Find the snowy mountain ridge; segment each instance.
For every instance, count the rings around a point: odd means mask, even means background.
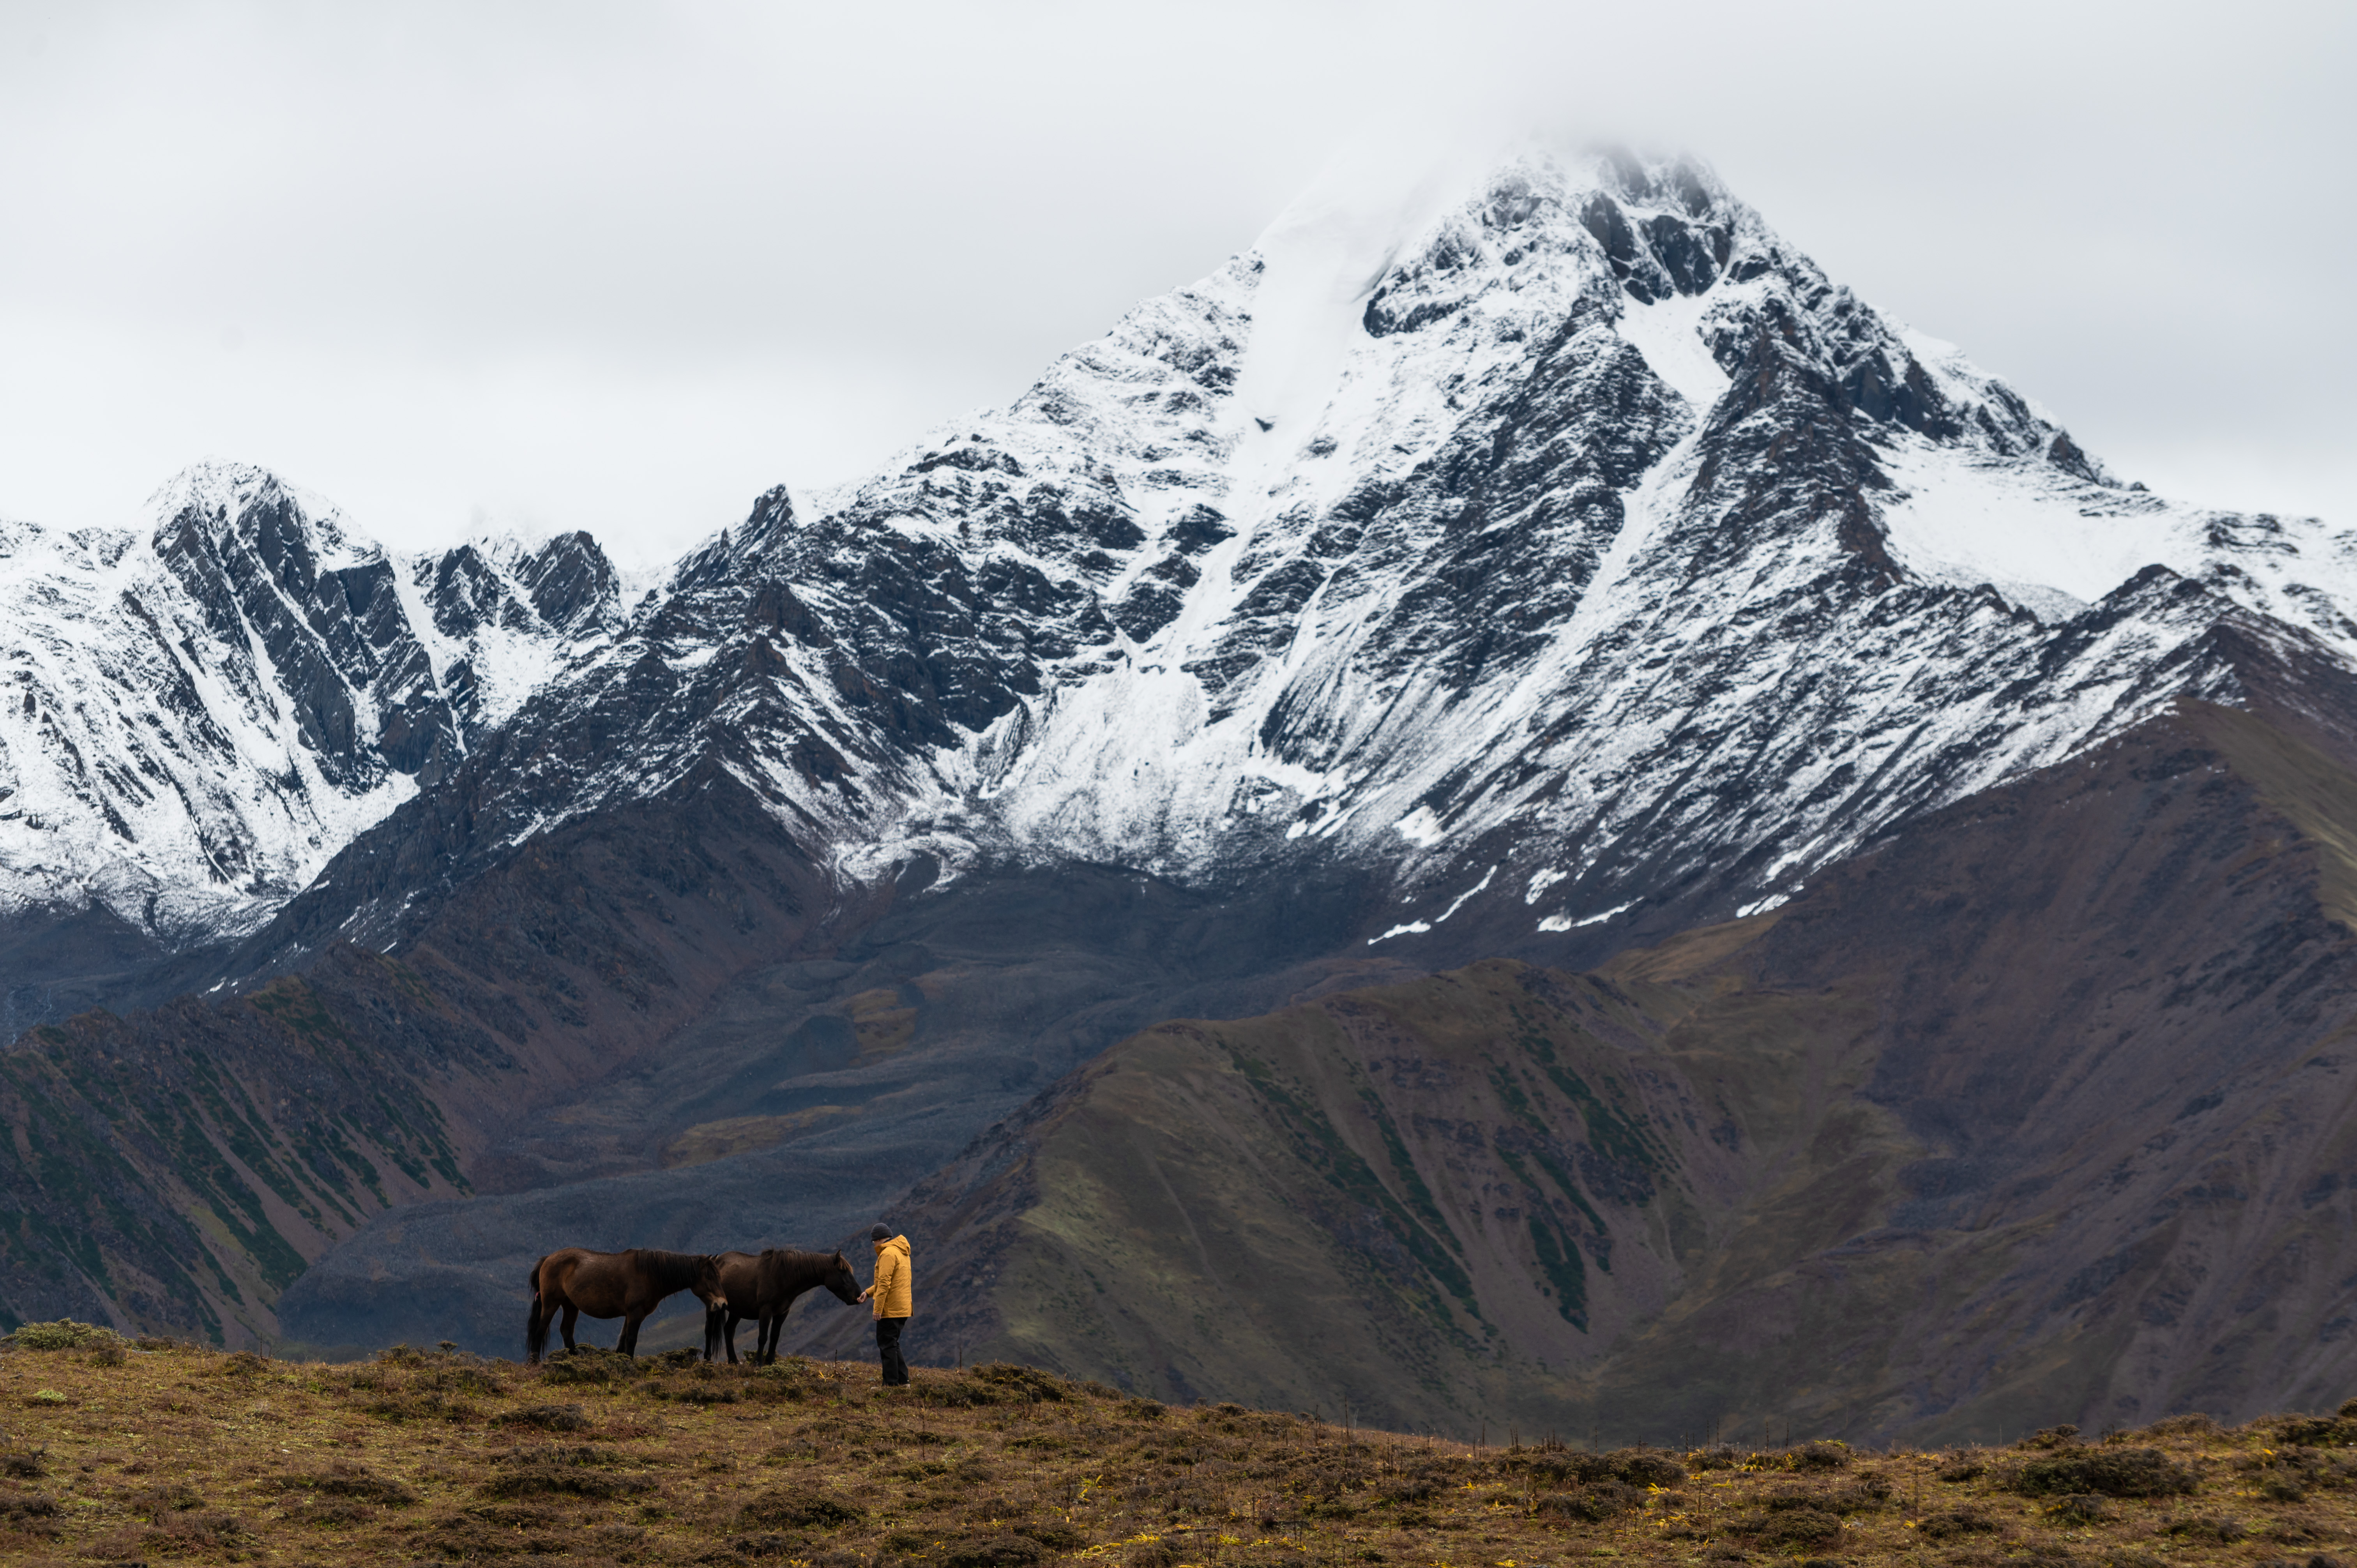
[[[2190,695],[2234,701],[2243,645],[2357,666],[2357,537],[2315,522],[2184,508],[2113,480],[2049,415],[1948,346],[1888,319],[1827,279],[1692,159],[1525,152],[1458,184],[1310,195],[1208,279],[1141,304],[1006,407],[948,426],[804,515],[779,488],[625,611],[611,568],[582,535],[530,553],[472,547],[396,564],[268,475],[225,469],[170,493],[151,544],[46,543],[53,566],[11,570],[12,620],[47,627],[7,655],[53,693],[142,691],[116,648],[171,647],[173,739],[117,714],[59,740],[5,703],[9,789],[82,824],[64,836],[10,818],[0,861],[19,902],[121,878],[199,911],[135,916],[158,930],[229,932],[283,900],[356,834],[376,856],[408,832],[454,865],[484,865],[562,822],[720,769],[853,886],[925,857],[949,877],[983,862],[1098,861],[1232,889],[1323,865],[1370,868],[1388,889],[1363,940],[1408,954],[1444,929],[1500,942],[1668,926],[1766,906],[1910,815],[2083,750]],[[347,877],[324,923],[361,940],[397,946],[412,891]]]
[[[333,505],[257,467],[208,462],[175,477],[150,501],[148,528],[54,532],[26,522],[0,525],[0,619],[12,629],[0,656],[0,914],[100,907],[171,947],[249,930],[302,886],[350,839],[461,760],[471,737],[508,718],[570,656],[607,637],[618,612],[613,570],[586,536],[571,535],[530,551],[491,543],[400,558],[359,537]]]
[[[1068,356],[1009,409],[964,423],[770,546],[765,564],[839,626],[876,610],[834,585],[874,584],[863,541],[893,540],[988,615],[993,599],[1028,599],[1030,669],[920,753],[922,784],[875,838],[918,847],[1133,863],[1189,881],[1308,839],[1399,865],[1404,936],[1522,887],[1540,929],[1566,929],[1639,907],[1667,881],[1745,863],[1738,908],[1761,908],[1807,868],[1850,853],[1899,818],[2093,745],[2187,693],[2231,695],[2232,677],[2194,645],[2222,620],[2243,613],[2344,661],[2357,655],[2349,537],[2314,523],[2180,508],[2114,482],[2048,416],[1948,347],[1885,320],[1792,252],[1696,164],[1517,158],[1415,233],[1370,244],[1367,226],[1313,204],[1209,280],[1141,306],[1104,339]]]

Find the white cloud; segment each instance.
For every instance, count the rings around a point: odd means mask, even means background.
[[[1104,328],[1128,302],[1211,271],[1343,145],[1378,124],[1406,139],[1485,134],[1501,121],[1536,118],[1693,145],[1837,278],[2016,381],[2128,472],[2206,487],[2261,486],[2249,501],[2357,515],[2357,478],[2338,453],[2356,402],[2341,373],[2357,332],[2346,287],[2351,100],[2333,79],[2357,28],[2346,6],[2097,5],[1300,4],[772,5],[15,5],[0,15],[0,514],[114,521],[174,468],[209,452],[278,464],[389,538],[449,538],[478,513],[597,531],[643,558],[735,519],[760,488],[850,478],[935,420],[1014,395],[1052,354]]]

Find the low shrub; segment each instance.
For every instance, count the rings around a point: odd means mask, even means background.
[[[945,1543],[940,1560],[944,1568],[1028,1568],[1050,1555],[1039,1542],[1022,1535],[1008,1533],[968,1538]]]
[[[559,1385],[626,1381],[638,1377],[644,1369],[632,1359],[613,1351],[592,1347],[585,1347],[551,1356],[542,1367],[543,1382]]]
[[[2088,1524],[2104,1522],[2116,1517],[2101,1496],[2080,1493],[2062,1496],[2047,1506],[2047,1514],[2057,1521],[2071,1524]]]
[[[2016,1442],[2014,1447],[2025,1449],[2053,1449],[2070,1446],[2077,1443],[2079,1429],[2073,1424],[2066,1423],[2039,1431]]]
[[[553,1431],[576,1431],[587,1429],[592,1423],[580,1403],[544,1403],[506,1412],[497,1418],[501,1423]]]
[[[960,1380],[965,1384],[973,1404],[1005,1403],[1060,1402],[1079,1392],[1063,1380],[1036,1368],[1008,1363],[991,1363],[967,1369]]]
[[[1553,1493],[1538,1500],[1537,1510],[1543,1517],[1597,1522],[1642,1507],[1645,1495],[1636,1487],[1616,1480],[1601,1479],[1566,1492]]]
[[[1383,1500],[1394,1503],[1418,1503],[1427,1501],[1442,1489],[1445,1483],[1443,1479],[1429,1473],[1394,1474],[1378,1490],[1377,1496]]]
[[[205,1498],[186,1483],[148,1487],[129,1500],[130,1510],[139,1516],[160,1521],[170,1514],[202,1508]]]
[[[208,1551],[231,1546],[249,1532],[243,1521],[232,1514],[217,1511],[188,1511],[158,1521],[161,1533],[173,1542],[173,1550]]]
[[[1671,1456],[1658,1450],[1621,1449],[1600,1454],[1568,1451],[1538,1452],[1508,1462],[1528,1468],[1534,1476],[1560,1484],[1570,1481],[1591,1483],[1609,1479],[1637,1487],[1656,1486],[1670,1489],[1683,1486],[1688,1477],[1685,1466]]]
[[[739,1556],[758,1561],[775,1559],[800,1559],[807,1556],[810,1545],[805,1538],[774,1533],[737,1538],[729,1543],[730,1550]]]
[[[1088,1544],[1087,1538],[1079,1531],[1067,1526],[1050,1522],[1034,1522],[1014,1526],[1014,1532],[1035,1541],[1055,1552],[1075,1552]]]
[[[1770,1512],[1738,1528],[1741,1533],[1751,1535],[1760,1545],[1770,1550],[1815,1546],[1837,1537],[1844,1527],[1838,1515],[1814,1508],[1800,1507]]]
[[[0,1346],[25,1350],[70,1350],[103,1345],[119,1346],[122,1338],[113,1329],[62,1318],[53,1322],[27,1322],[0,1339]]]
[[[1685,1467],[1676,1460],[1658,1451],[1620,1450],[1605,1456],[1610,1476],[1632,1487],[1656,1486],[1671,1489],[1683,1486],[1688,1477]]]
[[[2089,1493],[2122,1498],[2147,1498],[2190,1493],[2197,1481],[2191,1470],[2169,1459],[2160,1450],[2148,1447],[2105,1447],[2066,1450],[2023,1465],[2009,1480],[2010,1488],[2027,1497]]]
[[[280,1490],[306,1490],[327,1496],[389,1507],[406,1507],[419,1500],[414,1490],[398,1479],[381,1477],[360,1466],[339,1462],[324,1472],[288,1475],[279,1481]]]
[[[1929,1516],[1919,1522],[1918,1530],[1924,1538],[1934,1541],[1944,1541],[1975,1534],[1989,1534],[1998,1532],[1999,1525],[1976,1510],[1957,1509]]]
[[[822,1494],[779,1488],[764,1494],[742,1506],[738,1512],[739,1521],[747,1525],[777,1528],[809,1529],[833,1529],[864,1517],[864,1509]]]
[[[2202,1436],[2213,1434],[2220,1430],[2216,1422],[2207,1414],[2192,1412],[2167,1418],[2152,1423],[2142,1429],[2142,1434],[2150,1437],[2182,1436]]]
[[[567,1448],[552,1446],[519,1450],[499,1457],[492,1477],[480,1488],[486,1497],[511,1498],[556,1494],[607,1498],[635,1495],[655,1490],[655,1483],[642,1477],[613,1474],[602,1467],[606,1456],[590,1447]]]

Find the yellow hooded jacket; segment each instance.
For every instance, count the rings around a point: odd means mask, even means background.
[[[876,1259],[871,1298],[872,1316],[877,1318],[912,1316],[913,1305],[909,1242],[904,1234],[875,1243]]]

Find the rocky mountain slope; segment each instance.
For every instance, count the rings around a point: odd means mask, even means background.
[[[536,548],[470,544],[436,555],[398,558],[357,537],[334,508],[257,468],[208,464],[187,471],[153,498],[149,528],[59,532],[0,522],[0,953],[8,979],[0,1021],[13,1034],[145,961],[251,932],[368,824],[443,777],[572,654],[604,639],[620,616],[616,573],[587,535],[567,534]]]
[[[2201,650],[2204,631],[2242,611],[2341,661],[2357,656],[2357,539],[2313,522],[2179,508],[2115,481],[2019,395],[1835,286],[1696,165],[1527,156],[1435,209],[1392,213],[1313,197],[1211,279],[1146,304],[1011,404],[924,443],[878,478],[798,510],[782,489],[678,567],[666,589],[435,789],[382,821],[269,935],[219,972],[232,980],[295,961],[328,931],[395,948],[433,914],[416,892],[500,863],[555,822],[661,791],[708,761],[741,782],[846,886],[871,886],[922,856],[949,875],[992,864],[1116,863],[1206,888],[1335,863],[1371,870],[1388,888],[1363,937],[1425,964],[1475,951],[1559,952],[1540,938],[1609,925],[1611,946],[1775,900],[1901,819],[2096,743],[2190,693],[2231,698],[2231,675]]]
[[[1989,1437],[2069,1419],[2093,1431],[2192,1409],[2232,1414],[2337,1398],[2357,1374],[2347,1281],[2357,1264],[2348,1205],[2357,1151],[2350,1039],[2357,1028],[2357,740],[2347,676],[2310,669],[2302,680],[2255,650],[2245,665],[2272,689],[2259,714],[2194,703],[2063,765],[1921,820],[1775,912],[1695,931],[1582,976],[1497,961],[1231,1023],[1169,1023],[1127,1040],[993,1131],[892,1212],[919,1242],[926,1349],[971,1361],[1011,1357],[1165,1397],[1244,1400],[1448,1431],[1501,1420],[1616,1436],[1786,1421],[1857,1439]],[[850,1349],[864,1326],[817,1312],[801,1328],[803,1345]]]
[[[117,977],[31,993],[25,1009],[191,991],[206,999],[32,1036],[78,1096],[77,1185],[25,1171],[12,1201],[114,1259],[147,1245],[93,1194],[147,1183],[221,1264],[153,1314],[330,1343],[452,1336],[502,1348],[521,1265],[550,1243],[717,1245],[832,1236],[1115,1040],[1169,1015],[1234,1016],[1494,957],[1577,971],[1703,924],[1773,910],[1935,813],[2148,735],[2190,703],[2319,703],[2357,658],[2355,541],[2312,521],[2198,511],[2117,482],[2026,399],[1835,285],[1696,164],[1534,153],[1417,198],[1318,191],[1211,277],[1142,306],[1006,407],[961,422],[836,495],[769,494],[627,611],[587,541],[395,564],[276,479],[244,470],[191,480],[118,579],[54,540],[23,547],[26,668],[85,649],[84,709],[132,713],[146,668],[187,668],[208,731],[124,719],[73,746],[92,766],[68,832],[0,841],[49,975]],[[262,1273],[266,1241],[211,1231],[180,1168],[244,1135],[207,1111],[179,1144],[105,1128],[111,1073],[204,1036],[257,1041],[240,1068],[255,1135],[296,1146],[333,1118],[333,1100],[286,1089],[255,988],[296,975],[363,1059],[433,1103],[459,1177],[274,1223],[303,1274]],[[104,1271],[32,1281],[29,1241],[0,1293],[45,1316],[124,1297]],[[141,643],[150,600],[180,606],[168,661],[101,654]],[[61,778],[63,750],[0,727],[8,768]],[[405,1030],[428,1016],[473,1054],[405,1055]],[[180,890],[194,915],[93,893],[117,884]],[[405,978],[360,985],[381,954]]]

